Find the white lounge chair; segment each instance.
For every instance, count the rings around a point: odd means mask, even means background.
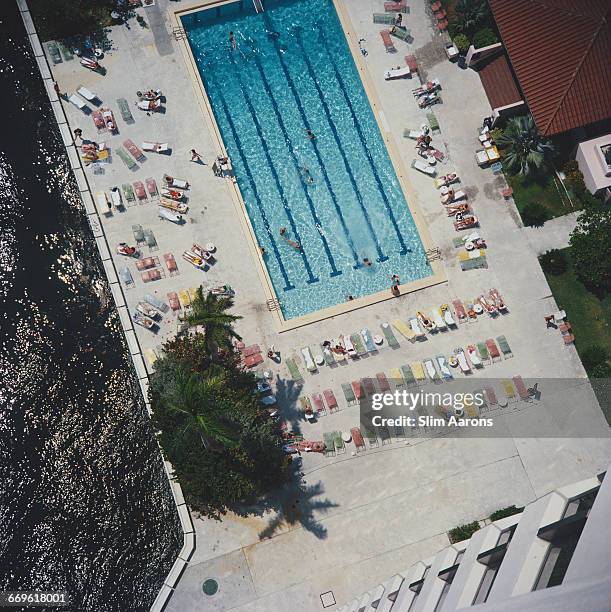
[[[420,327],[418,320],[414,317],[409,319],[409,323],[410,327],[417,337],[421,337],[426,336]]]
[[[169,148],[169,143],[161,143],[143,142],[141,148],[145,151],[152,152],[156,152],[158,153],[167,151]]]
[[[167,220],[177,224],[182,224],[184,221],[183,216],[168,209],[164,207],[158,206],[158,214],[159,218]]]
[[[349,356],[354,358],[358,356],[358,353],[355,348],[350,338],[350,335],[346,335],[344,336],[343,337],[343,343],[346,350]]]
[[[465,354],[464,350],[461,348],[457,348],[454,352],[458,361],[459,366],[462,372],[466,374],[470,372],[471,368]]]
[[[423,173],[433,177],[435,176],[436,172],[435,168],[434,168],[420,160],[412,160],[411,167]]]
[[[308,371],[313,372],[317,371],[317,367],[313,360],[311,352],[309,347],[305,347],[301,349],[301,353],[304,359],[305,364]]]
[[[334,353],[334,358],[335,356],[336,361],[345,361],[347,356],[343,353]],[[343,343],[338,338],[336,339],[331,339],[332,347],[340,346],[343,346]]]
[[[92,102],[98,99],[99,99],[97,95],[86,88],[80,85],[77,89],[77,93],[84,98],[89,101]]]
[[[438,308],[433,308],[431,311],[432,317],[435,323],[438,330],[445,330],[447,327],[446,323],[441,315],[441,314]]]
[[[445,304],[445,309],[440,309],[440,312],[443,312],[443,316],[445,323],[449,326],[455,326],[455,322],[449,307]]]
[[[390,80],[402,78],[406,78],[411,76],[411,72],[410,68],[406,66],[406,67],[394,69],[387,70],[384,72],[384,76],[385,80]]]
[[[426,369],[426,371],[430,379],[434,381],[438,379],[439,377],[432,360],[429,359],[424,361],[424,365]]]
[[[155,100],[142,100],[137,103],[137,107],[141,110],[146,111],[155,111],[159,109],[161,105],[161,101],[159,99]]]
[[[446,357],[442,355],[438,355],[436,358],[439,370],[444,379],[449,380],[453,378],[451,371],[448,365]]]
[[[482,362],[477,350],[474,345],[469,345],[467,348],[467,352],[470,360],[473,366],[477,368],[482,367]]]
[[[77,95],[76,94],[72,94],[68,99],[70,102],[82,111],[83,111],[87,108],[87,104]]]

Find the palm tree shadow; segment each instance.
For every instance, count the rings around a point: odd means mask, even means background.
[[[296,403],[301,394],[302,385],[291,380],[284,379],[276,375],[275,393],[280,409],[281,418],[288,424],[288,430],[301,435],[301,424],[305,419],[302,411]]]

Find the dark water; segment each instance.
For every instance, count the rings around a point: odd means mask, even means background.
[[[147,610],[152,603],[182,543],[182,532],[136,379],[93,240],[28,41],[14,2],[6,0],[0,10],[0,93],[2,116],[0,147],[0,590],[60,590],[69,592],[75,610]]]

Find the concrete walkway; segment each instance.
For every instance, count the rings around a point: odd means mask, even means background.
[[[562,249],[569,246],[570,236],[577,224],[577,218],[580,212],[574,212],[563,216],[555,218],[545,222],[544,226],[540,227],[524,227],[523,231],[526,237],[536,254],[540,255],[552,249]]]

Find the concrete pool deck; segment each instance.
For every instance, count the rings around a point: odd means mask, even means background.
[[[126,139],[170,141],[172,156],[149,154],[136,172],[129,172],[115,154],[102,175],[87,174],[94,191],[152,176],[159,182],[164,171],[191,182],[189,222],[181,228],[158,220],[154,203],[135,206],[102,220],[109,242],[131,241],[131,224],[139,223],[154,230],[160,248],[154,255],[174,252],[181,274],[144,285],[132,266],[136,287],[125,292],[131,310],[147,291],[164,298],[168,290],[230,283],[236,290],[236,312],[244,316],[237,328],[248,343],[275,344],[283,358],[279,367],[268,360],[264,365],[274,373],[283,412],[310,438],[320,437],[321,432],[356,425],[359,413],[342,402],[340,384],[466,345],[470,342],[505,334],[516,357],[494,365],[474,377],[474,385],[486,377],[579,378],[586,377],[574,347],[565,347],[558,332],[544,327],[543,316],[557,310],[527,231],[521,225],[514,205],[500,197],[500,180],[476,165],[477,129],[491,110],[476,73],[461,70],[444,58],[443,41],[433,30],[422,0],[413,2],[405,19],[415,39],[411,46],[397,41],[398,54],[386,54],[370,13],[382,10],[382,2],[354,1],[344,5],[358,38],[365,38],[368,55],[363,59],[421,210],[433,243],[443,251],[446,283],[279,334],[275,315],[267,309],[265,284],[254,248],[244,233],[243,216],[234,204],[231,181],[214,177],[210,164],[220,151],[203,113],[183,55],[185,42],[172,39],[174,3],[158,0],[156,6],[137,10],[153,27],[111,28],[113,48],[102,62],[109,72],[105,77],[83,70],[74,60],[52,67],[61,90],[71,93],[81,84],[95,92],[115,111],[121,134],[107,140],[114,149]],[[438,439],[392,444],[377,451],[333,460],[304,455],[304,484],[280,491],[275,508],[262,516],[228,516],[220,523],[194,518],[197,547],[167,609],[320,610],[320,594],[331,590],[338,604],[447,545],[447,529],[480,518],[505,505],[526,503],[556,488],[586,477],[608,465],[611,451],[608,440],[569,438],[540,440],[510,437],[503,439]],[[432,141],[449,156],[439,171],[457,169],[481,224],[480,234],[488,241],[488,269],[461,272],[450,240],[456,236],[432,186],[431,179],[410,169],[414,143],[401,137],[404,127],[418,128],[426,118],[410,97],[415,81],[386,82],[382,71],[402,63],[406,54],[415,52],[423,72],[442,81],[444,103],[433,107],[443,132]],[[399,350],[382,349],[377,355],[311,375],[302,366],[303,386],[290,382],[284,358],[327,338],[368,328],[376,333],[381,322],[411,316],[417,311],[458,298],[471,299],[492,287],[499,287],[511,312],[494,320],[487,317],[413,345],[400,338]],[[135,90],[159,86],[167,96],[167,113],[149,116],[134,110],[135,124],[122,123],[115,100],[125,96],[133,109]],[[333,387],[343,410],[312,425],[298,419],[296,407],[297,397]],[[205,274],[191,267],[179,256],[194,241],[217,243],[219,261]],[[588,384],[572,390],[582,423],[608,430]],[[154,349],[176,331],[176,317],[166,314],[157,334],[136,330],[143,349]],[[85,137],[100,141],[90,118],[63,101],[72,128],[81,127]],[[549,401],[528,405],[516,418],[553,418],[553,395]],[[218,578],[221,588],[216,596],[204,599],[200,584],[208,577]],[[190,163],[190,148],[195,148],[209,165]],[[113,254],[116,266],[126,265]]]

